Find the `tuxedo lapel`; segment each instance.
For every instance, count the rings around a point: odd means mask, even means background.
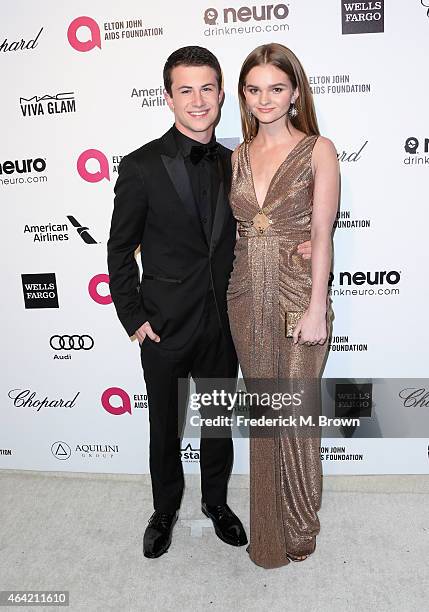
[[[229,205],[228,196],[228,180],[229,174],[226,166],[226,162],[222,155],[219,158],[219,171],[221,179],[220,182],[214,218],[210,243],[210,255],[211,255],[221,235]]]
[[[178,150],[174,158],[167,155],[162,154],[161,158],[177,193],[178,197],[181,201],[186,212],[197,220],[197,212],[196,205],[190,181],[185,165],[183,157]]]

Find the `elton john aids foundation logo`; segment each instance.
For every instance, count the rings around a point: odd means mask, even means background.
[[[80,52],[87,52],[92,50],[97,47],[101,50],[101,36],[100,29],[96,21],[90,17],[86,16],[82,16],[73,20],[68,27],[67,36],[70,45],[76,50]],[[88,29],[90,36],[88,39]],[[84,36],[87,40],[82,40]],[[78,39],[78,31],[80,37]]]
[[[109,164],[105,154],[96,149],[89,149],[81,153],[77,161],[77,170],[82,179],[91,183],[97,183],[104,179],[110,180]],[[97,168],[93,171],[86,166],[89,161],[92,167],[96,163]]]
[[[127,412],[131,414],[132,411],[130,398],[127,392],[120,388],[115,387],[111,387],[104,391],[101,397],[101,402],[104,409],[108,412],[113,415],[121,415]],[[113,405],[111,400],[115,397],[114,403],[120,405]]]
[[[88,290],[90,297],[97,303],[103,305],[107,305],[112,303],[112,298],[109,291],[105,292],[100,292],[100,285],[107,285],[107,290],[108,290],[109,280],[110,282],[109,275],[105,274],[98,274],[89,281]]]
[[[102,393],[101,400],[101,404],[106,411],[113,415],[122,415],[126,413],[132,414],[132,410],[144,409],[145,411],[148,407],[148,398],[146,394],[137,393],[132,396],[132,401],[129,394],[124,389],[117,387],[112,387],[107,389]]]

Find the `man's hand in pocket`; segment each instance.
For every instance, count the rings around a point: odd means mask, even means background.
[[[160,342],[160,338],[152,329],[150,324],[147,320],[141,327],[136,330],[135,335],[141,345],[148,335],[149,339],[155,342]]]

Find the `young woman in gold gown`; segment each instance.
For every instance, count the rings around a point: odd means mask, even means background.
[[[246,59],[241,70],[238,88],[244,141],[233,153],[233,174],[230,202],[239,227],[234,264],[227,296],[231,330],[245,381],[266,379],[270,388],[282,381],[298,381],[306,403],[305,413],[318,414],[319,395],[314,390],[314,380],[318,384],[325,359],[332,314],[327,294],[331,260],[332,230],[338,204],[339,178],[338,161],[333,143],[319,134],[312,96],[306,75],[297,57],[286,47],[275,43],[257,47]],[[313,552],[320,526],[317,514],[321,503],[322,479],[320,456],[320,431],[317,423],[310,435],[274,427],[269,435],[250,435],[250,544],[248,550],[251,560],[266,569],[288,564],[290,560],[303,560]],[[311,262],[296,252],[298,244],[310,239],[312,246]]]

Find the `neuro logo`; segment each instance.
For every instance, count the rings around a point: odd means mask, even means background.
[[[404,148],[407,155],[405,156],[404,160],[404,164],[408,166],[422,165],[426,166],[429,165],[429,138],[425,138],[421,137],[419,139],[415,137],[408,137],[405,142]],[[420,147],[420,151],[418,150]]]
[[[87,230],[89,229],[89,228],[85,226],[81,226],[79,222],[75,219],[75,217],[71,215],[67,215],[68,220],[70,221],[73,226],[77,229],[77,232],[82,239],[86,244],[97,244],[97,241],[91,236]]]
[[[99,284],[107,284],[108,286],[110,280],[109,275],[105,274],[98,274],[91,279],[89,283],[88,288],[89,294],[93,300],[99,304],[103,305],[107,305],[112,303],[112,298],[109,292],[104,295],[99,292]]]
[[[113,387],[105,390],[101,397],[101,402],[104,409],[108,412],[113,415],[121,415],[127,412],[131,415],[131,403],[129,395],[122,389],[117,387]],[[112,397],[119,398],[120,402],[120,406],[112,405],[111,401]]]
[[[216,9],[212,8],[207,8],[204,14],[204,20],[207,25],[216,25],[217,20],[218,16],[218,12]]]
[[[77,170],[80,176],[86,181],[92,183],[97,183],[104,179],[110,180],[109,167],[107,158],[102,152],[96,149],[89,149],[81,153],[77,161]],[[92,159],[98,160],[100,170],[93,172],[88,171],[86,167],[87,162]]]
[[[271,5],[243,6],[239,8],[229,7],[223,9],[222,17],[224,24],[240,22],[247,22],[251,20],[260,21],[269,21],[274,19],[283,20],[287,18],[289,14],[289,9],[287,5],[283,4]],[[204,20],[207,25],[217,25],[217,20],[219,16],[219,12],[213,8],[207,8],[204,13]]]
[[[413,137],[408,137],[405,143],[405,151],[410,154],[416,154],[419,144],[419,142],[417,138]]]
[[[65,460],[70,458],[71,454],[71,450],[70,446],[66,443],[61,441],[57,441],[51,446],[51,451],[55,458],[59,460]]]
[[[80,52],[87,52],[92,50],[96,47],[101,48],[101,38],[100,29],[96,21],[90,17],[86,16],[82,16],[73,20],[68,27],[67,35],[70,45],[76,50]],[[90,38],[84,41],[80,40],[77,35],[79,29],[84,27],[88,28],[90,32]]]
[[[365,272],[361,271],[352,272],[348,271],[343,271],[339,273],[339,285],[344,286],[369,284],[367,285],[382,285],[384,284],[395,285],[399,283],[401,279],[401,271],[392,270],[390,271],[369,271]],[[331,272],[329,280],[329,285],[335,284],[334,282],[335,278],[333,273]]]

